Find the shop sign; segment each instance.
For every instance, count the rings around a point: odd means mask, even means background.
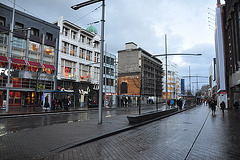
[[[10,76],[20,77],[19,76],[19,71],[18,70],[10,69]],[[0,68],[0,75],[3,75],[8,76],[8,69],[4,68]]]

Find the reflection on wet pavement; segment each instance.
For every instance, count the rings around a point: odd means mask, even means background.
[[[0,137],[5,135],[8,134],[17,132],[23,130],[40,127],[52,125],[56,124],[67,123],[80,122],[92,119],[98,117],[98,110],[89,110],[91,111],[71,112],[58,112],[50,114],[37,114],[39,115],[20,117],[22,116],[7,118],[0,119]],[[102,116],[107,118],[120,115],[137,114],[138,114],[138,108],[136,107],[128,107],[124,108],[118,108],[106,110],[103,110],[103,114]],[[156,110],[156,106],[149,106],[142,109],[142,113],[143,113]]]

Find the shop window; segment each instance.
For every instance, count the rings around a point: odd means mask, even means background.
[[[7,63],[5,62],[0,61],[0,68],[6,68],[7,67]]]
[[[27,69],[27,71],[36,72],[40,71],[39,70],[39,68],[37,67],[32,66],[28,66]]]
[[[128,93],[128,87],[127,82],[122,82],[121,86],[120,84],[121,92],[120,94]]]
[[[44,53],[48,55],[52,55],[53,57],[54,53],[54,48],[49,46],[44,45]]]
[[[43,68],[43,72],[47,74],[54,74],[54,70],[53,69]]]
[[[13,87],[21,87],[21,79],[19,78],[13,78]]]
[[[29,44],[29,50],[36,52],[41,52],[41,47],[39,43],[31,42]]]
[[[24,70],[24,65],[12,63],[11,66],[12,69],[23,70]]]

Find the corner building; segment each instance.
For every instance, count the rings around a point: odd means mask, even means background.
[[[154,57],[148,52],[139,47],[133,42],[125,43],[125,50],[118,51],[118,105],[121,106],[137,105],[139,101],[139,98],[141,98],[141,104],[145,104],[149,103],[149,100],[156,102],[157,99],[159,103],[160,98],[162,95],[162,79],[163,75],[162,62],[158,59]]]
[[[10,54],[9,49],[9,34],[13,13],[13,8],[12,8],[0,3],[0,73],[0,107],[5,107],[6,99],[6,88],[8,76],[7,74],[8,66],[8,60],[11,59],[10,91],[9,104],[10,108],[16,106],[30,106],[39,105],[43,99],[42,95],[45,90],[53,90],[56,86],[56,74],[58,49],[59,27],[50,23],[17,10],[15,10],[15,15],[12,51]]]
[[[84,107],[88,107],[89,100],[97,104],[98,100],[99,88],[100,59],[100,38],[95,27],[91,26],[86,29],[84,29],[79,26],[68,21],[63,19],[63,16],[59,16],[58,20],[55,24],[60,27],[60,37],[59,44],[60,52],[58,58],[58,77],[57,75],[58,83],[57,88],[62,91],[72,93],[67,95],[72,102],[70,107],[74,108]],[[64,97],[58,97],[59,100]],[[61,96],[66,96],[65,94]]]

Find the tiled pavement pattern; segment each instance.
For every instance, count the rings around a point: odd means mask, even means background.
[[[44,158],[45,160],[49,159],[60,160],[70,160],[74,159],[87,160],[126,160],[130,159],[137,160],[157,160],[161,159],[168,160],[177,159],[175,160],[188,159],[215,159],[219,160],[224,159],[228,159],[232,160],[240,158],[240,115],[232,111],[225,111],[224,117],[218,108],[216,115],[212,115],[207,106],[201,106],[175,115],[128,131],[109,137],[96,141],[75,147],[59,153],[50,155]]]
[[[95,138],[101,136],[126,128],[131,128],[128,123],[126,115],[118,115],[111,117],[103,117],[103,123],[98,125],[98,116],[92,119],[86,121],[78,122],[66,123],[41,127],[36,128],[32,129],[27,129],[2,136],[0,136],[0,160],[11,159],[9,160],[14,160],[21,159],[19,160],[36,159],[40,159],[50,154],[62,149],[61,147],[65,148],[70,146],[84,142]],[[145,107],[144,112],[148,109],[152,110],[152,107]],[[127,108],[125,109],[132,113],[132,108]],[[11,124],[11,119],[7,122]],[[125,110],[124,108],[120,108],[120,110]]]

